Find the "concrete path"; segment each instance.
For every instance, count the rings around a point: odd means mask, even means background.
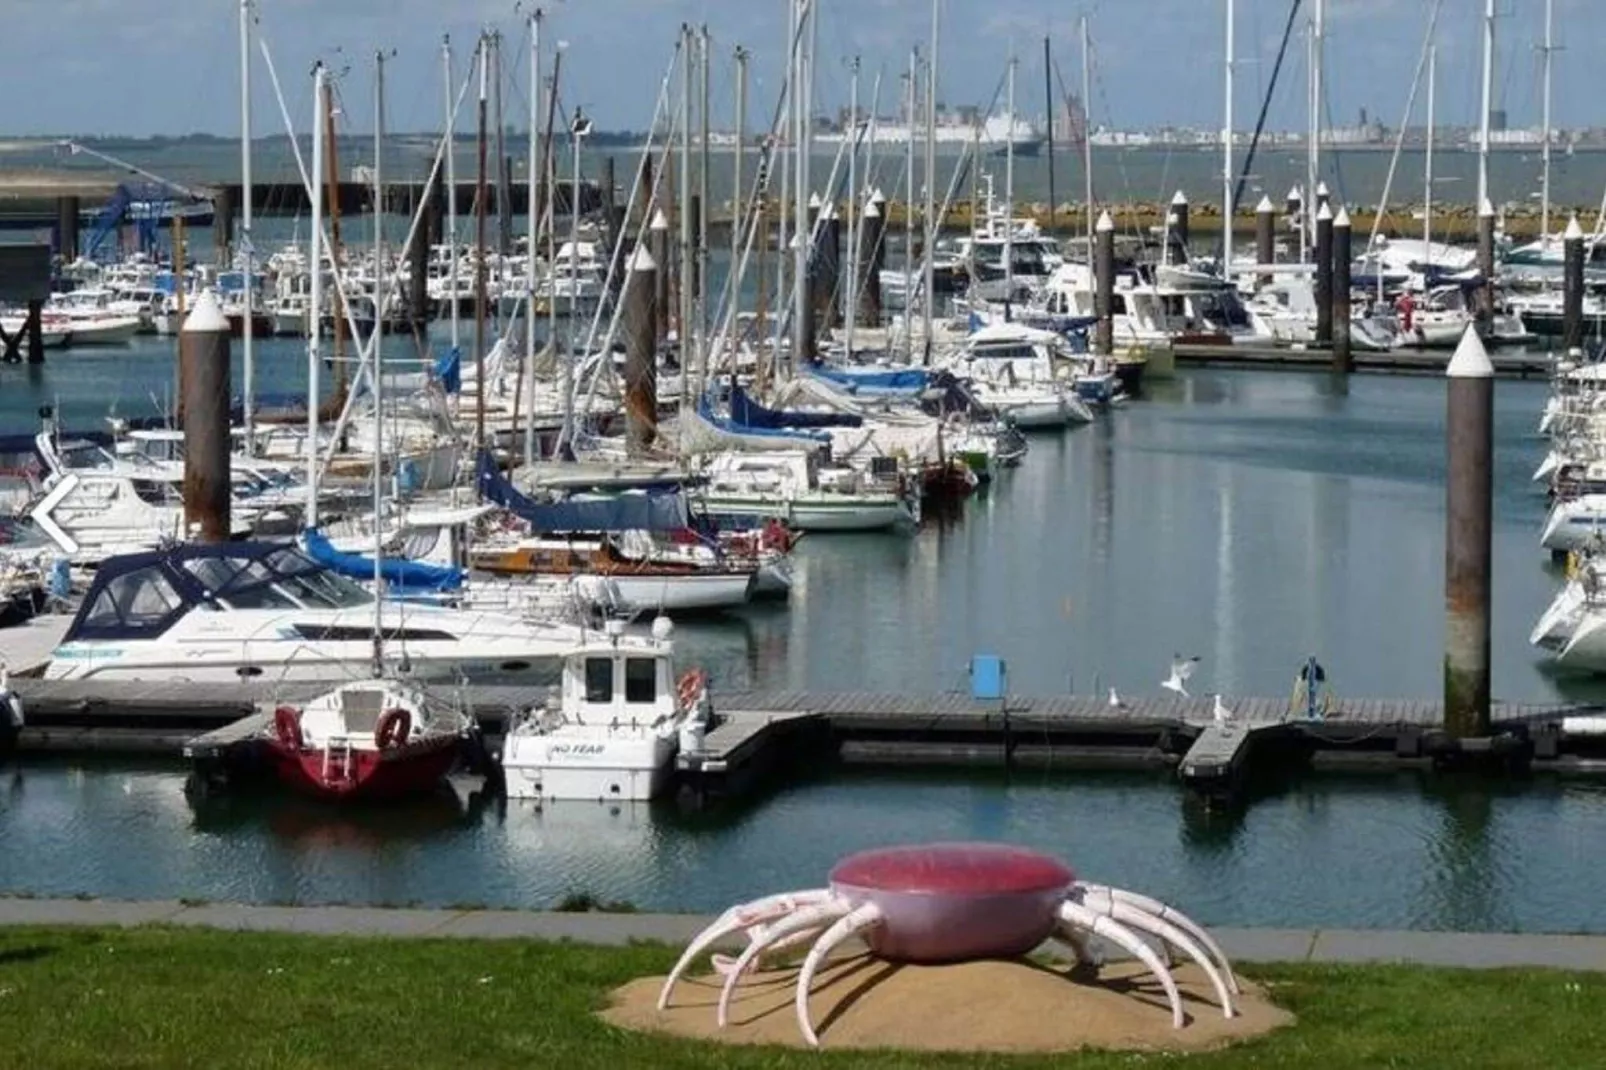
[[[577,913],[521,911],[262,906],[224,903],[187,905],[176,901],[142,901],[0,898],[0,926],[49,925],[116,927],[147,925],[184,925],[226,930],[271,931],[322,935],[543,940],[615,945],[644,941],[681,945],[710,920],[694,915]],[[1510,967],[1547,967],[1577,970],[1606,970],[1606,936],[1349,930],[1211,928],[1228,955],[1236,961],[1345,963],[1390,962],[1473,968]]]

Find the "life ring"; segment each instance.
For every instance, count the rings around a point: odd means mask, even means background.
[[[300,722],[299,711],[289,706],[278,706],[274,714],[274,727],[277,738],[287,748],[298,751],[304,747],[304,738]]]
[[[681,707],[689,708],[696,702],[705,688],[707,678],[705,673],[699,669],[688,670],[677,680],[677,693]]]
[[[377,724],[375,735],[376,744],[379,749],[384,750],[405,744],[410,737],[411,729],[411,712],[404,708],[398,707],[384,711]]]

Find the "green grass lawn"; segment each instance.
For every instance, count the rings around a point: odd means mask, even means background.
[[[1275,966],[1246,969],[1301,1019],[1295,1027],[1225,1051],[1187,1057],[1108,1054],[1025,1058],[815,1052],[731,1047],[644,1036],[613,1029],[592,1016],[612,987],[631,978],[668,969],[675,952],[655,945],[620,949],[505,941],[330,938],[158,928],[118,930],[0,928],[0,1068],[249,1068],[589,1070],[816,1067],[1010,1067],[1067,1070],[1183,1061],[1196,1068],[1529,1067],[1555,1070],[1606,1065],[1606,975],[1536,970],[1463,971],[1394,967]]]

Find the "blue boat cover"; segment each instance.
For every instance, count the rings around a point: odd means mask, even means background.
[[[811,363],[805,367],[808,372],[850,393],[913,396],[925,390],[928,384],[928,373],[922,369],[855,369]]]
[[[449,394],[459,393],[461,386],[461,353],[459,347],[453,346],[442,353],[435,364],[433,371],[434,378],[441,383],[443,390]]]
[[[675,531],[689,527],[685,497],[677,489],[641,492],[631,491],[593,498],[572,498],[550,503],[536,502],[517,489],[499,470],[489,453],[482,451],[478,460],[477,479],[485,499],[505,508],[530,524],[538,532],[561,532],[590,533],[632,530]]]
[[[802,428],[847,427],[854,428],[862,426],[863,417],[849,413],[810,413],[768,409],[750,398],[740,386],[732,386],[729,403],[732,422],[751,428]]]
[[[447,591],[460,589],[463,581],[463,570],[397,558],[384,558],[380,562],[381,574],[388,588],[398,591]],[[302,535],[304,553],[314,562],[340,575],[359,580],[371,580],[374,575],[374,561],[372,557],[337,550],[318,529],[308,529]]]
[[[752,426],[732,418],[718,415],[714,410],[708,394],[704,394],[698,401],[696,413],[705,421],[719,431],[730,435],[773,440],[779,448],[789,445],[811,448],[830,443],[831,437],[823,431],[793,430],[782,427]]]

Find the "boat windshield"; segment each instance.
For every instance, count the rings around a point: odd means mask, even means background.
[[[337,609],[372,604],[372,595],[356,582],[321,568],[294,550],[287,549],[260,559],[198,558],[184,562],[183,567],[219,601],[235,609]]]

